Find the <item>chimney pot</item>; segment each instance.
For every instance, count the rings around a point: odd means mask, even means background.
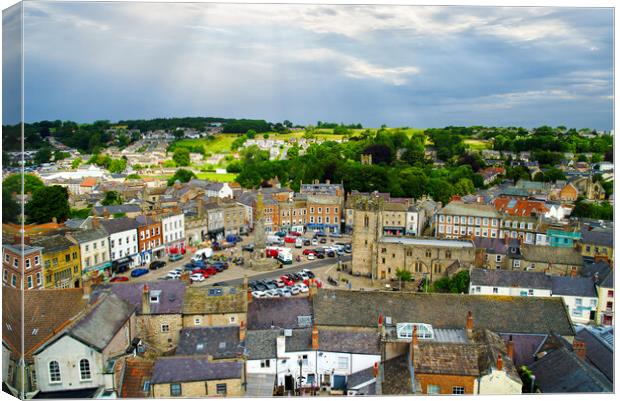
[[[509,338],[509,340],[507,346],[507,354],[510,359],[513,360],[514,356],[514,344],[512,336],[512,334]]]
[[[497,370],[503,370],[503,361],[501,353],[499,354],[498,355],[496,364],[497,366]]]
[[[239,331],[239,341],[242,342],[245,340],[246,334],[246,329],[245,322],[243,321],[241,321]]]
[[[580,359],[585,360],[586,356],[586,346],[585,342],[581,341],[575,339],[574,341],[573,339],[573,351]]]
[[[150,314],[150,305],[149,292],[149,288],[147,284],[144,284],[143,288],[142,297],[142,314]]]
[[[473,316],[471,311],[468,311],[467,316],[466,328],[468,336],[471,337],[473,333]]]

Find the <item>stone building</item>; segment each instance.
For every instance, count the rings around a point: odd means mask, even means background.
[[[453,273],[474,263],[475,259],[475,250],[474,245],[471,241],[400,237],[384,236],[384,223],[383,202],[381,198],[360,198],[354,212],[354,223],[356,228],[353,233],[352,242],[353,252],[352,271],[374,279],[386,280],[395,279],[397,270],[405,270],[411,272],[415,279],[427,278],[432,281]]]
[[[247,292],[235,287],[195,287],[186,289],[183,306],[183,327],[197,327],[214,326],[239,325],[247,323]]]

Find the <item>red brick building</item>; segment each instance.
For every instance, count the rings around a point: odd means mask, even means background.
[[[135,219],[138,223],[138,255],[142,264],[147,264],[154,260],[160,259],[165,257],[165,245],[163,241],[161,221],[153,216],[146,215],[144,216],[139,216]]]
[[[21,246],[21,244],[11,245],[3,244],[3,285],[20,289],[22,280],[24,277],[24,290],[39,289],[43,287],[42,256],[42,248],[28,245]]]

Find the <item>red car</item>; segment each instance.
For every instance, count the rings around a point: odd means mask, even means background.
[[[129,278],[125,276],[118,276],[111,279],[110,282],[125,282],[129,280]]]
[[[194,269],[192,272],[192,274],[200,273],[201,274],[206,278],[210,277],[212,275],[208,269]]]
[[[294,236],[285,236],[284,240],[286,244],[287,243],[295,243],[296,241],[296,237]]]
[[[302,233],[293,231],[289,232],[289,236],[290,235],[297,237],[302,235]]]
[[[266,257],[272,257],[274,258],[278,256],[278,252],[280,252],[276,249],[273,249],[267,248],[265,252],[266,252]]]
[[[304,249],[302,253],[304,254],[302,255],[308,255],[313,254],[311,255],[316,255],[316,252],[314,250],[308,249]]]
[[[280,277],[280,280],[287,286],[291,286],[295,284],[294,281],[290,280],[288,277],[283,275],[283,276]]]
[[[218,270],[216,268],[212,267],[208,267],[208,268],[202,270],[204,271],[210,275],[214,275],[218,273]]]

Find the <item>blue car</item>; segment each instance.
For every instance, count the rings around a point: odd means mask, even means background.
[[[191,271],[195,269],[196,267],[195,265],[191,263],[188,263],[183,265],[184,270],[189,271]]]
[[[190,263],[195,267],[198,267],[202,268],[206,267],[206,263],[202,260],[195,260]]]
[[[132,270],[131,275],[131,277],[139,277],[148,273],[149,273],[149,270],[144,268],[140,268]]]

